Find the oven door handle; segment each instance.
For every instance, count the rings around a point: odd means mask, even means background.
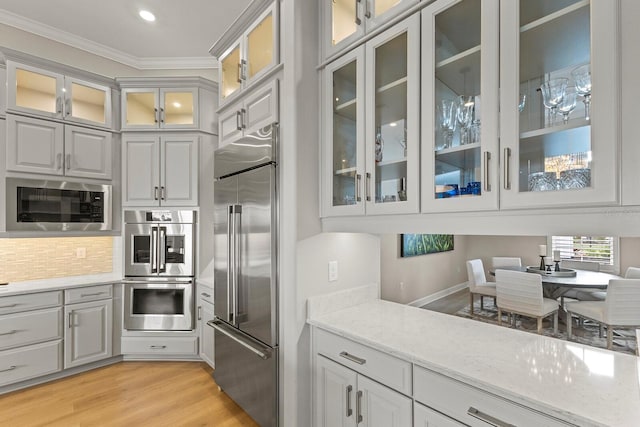
[[[154,226],[151,229],[151,272],[156,274],[158,271],[157,257],[158,247],[158,228]]]
[[[159,243],[158,247],[159,257],[159,272],[162,273],[166,272],[166,233],[167,227],[159,227]]]

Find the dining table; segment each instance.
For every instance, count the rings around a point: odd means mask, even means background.
[[[571,290],[606,290],[610,279],[621,279],[621,276],[609,273],[603,272],[574,269],[577,275],[573,276],[555,276],[550,272],[536,272],[532,274],[540,274],[542,278],[543,293],[546,298],[556,299],[561,297]],[[526,266],[511,266],[499,268],[506,270],[528,272]],[[495,269],[489,271],[492,276],[495,276]]]

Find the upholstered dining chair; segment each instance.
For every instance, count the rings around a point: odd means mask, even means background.
[[[554,333],[557,333],[558,327],[558,304],[557,300],[546,298],[543,297],[542,283],[542,277],[538,274],[498,269],[495,273],[496,275],[496,289],[499,325],[502,323],[502,312],[530,317],[537,319],[537,331],[540,335],[542,331],[542,319],[553,314],[553,327]]]
[[[640,268],[636,267],[628,267],[625,274],[625,278],[628,279],[640,279]]]
[[[568,337],[571,338],[572,334],[572,316],[575,315],[580,317],[589,319],[598,323],[607,329],[607,348],[611,350],[613,339],[613,329],[633,329],[640,328],[640,279],[610,279],[608,286],[605,301],[584,301],[568,302],[565,306],[568,313],[567,330]]]
[[[521,258],[517,257],[492,257],[492,266],[494,270],[503,267],[521,267],[522,263]]]
[[[603,301],[607,292],[601,291],[571,289],[565,292],[561,298],[561,305],[563,308],[565,304],[564,299],[569,298],[584,301]],[[600,272],[600,263],[595,262],[572,260],[563,260],[559,263],[561,268],[574,269]]]
[[[485,274],[483,264],[481,259],[475,259],[466,261],[468,280],[468,284],[470,295],[470,313],[473,317],[474,298],[475,294],[480,296],[481,309],[483,309],[483,299],[485,296],[489,296],[495,299],[496,295],[496,288],[494,283],[487,283]]]

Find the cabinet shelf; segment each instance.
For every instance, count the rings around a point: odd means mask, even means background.
[[[436,66],[436,78],[457,94],[466,95],[480,94],[481,61],[481,47],[478,45],[437,63]]]
[[[376,122],[380,125],[391,123],[402,119],[406,119],[407,115],[407,78],[404,77],[376,89]]]
[[[334,176],[338,176],[345,177],[343,176],[353,177],[357,171],[356,167],[351,167],[347,168],[341,169],[333,171]]]
[[[376,164],[376,175],[377,180],[382,181],[390,180],[395,179],[399,179],[406,176],[407,172],[407,158],[402,159],[387,161],[383,161]]]
[[[468,169],[476,167],[479,164],[481,144],[479,143],[474,143],[472,144],[464,145],[441,150],[435,152],[436,157],[435,157],[438,167],[437,173],[444,173],[462,169]]]
[[[556,125],[556,126],[538,129],[521,133],[520,134],[520,140],[539,137],[561,132],[569,130],[583,127],[590,126],[590,122],[583,118],[578,118],[570,120],[567,124]]]
[[[357,99],[353,99],[340,104],[339,104],[334,107],[334,114],[337,114],[345,118],[355,121],[357,114]]]
[[[478,142],[476,143],[461,145],[445,149],[435,151],[436,158],[437,157],[438,157],[446,155],[453,153],[457,153],[467,151],[469,151],[480,147],[482,145]]]
[[[521,59],[520,70],[520,81],[522,82],[538,78],[551,72],[577,66],[590,61],[590,2],[585,0],[532,22],[520,28]]]

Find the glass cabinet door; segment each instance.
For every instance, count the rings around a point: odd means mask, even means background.
[[[41,70],[37,68],[11,62],[7,61],[8,77],[7,81],[10,83],[8,89],[8,108],[17,110],[55,118],[62,118],[63,112],[63,96],[64,78],[62,75]]]
[[[160,123],[162,128],[179,128],[186,127],[190,128],[196,126],[196,114],[195,114],[197,102],[197,90],[185,89],[186,90],[174,89],[160,89],[161,106],[160,115]]]
[[[419,1],[420,0],[362,0],[364,9],[363,17],[367,18],[366,23],[367,31],[368,31],[388,21],[392,17],[405,10]]]
[[[324,48],[325,58],[338,51],[342,47],[347,45],[364,34],[364,18],[361,4],[363,0],[324,0],[324,41]]]
[[[364,214],[363,180],[365,175],[364,160],[364,80],[365,76],[364,65],[364,47],[360,47],[329,65],[324,72],[324,97],[325,137],[324,195],[326,215],[335,215]]]
[[[503,48],[509,50],[502,55],[509,64],[503,64],[503,86],[505,90],[503,101],[504,145],[504,167],[503,198],[505,207],[517,207],[534,203],[554,205],[607,202],[616,201],[617,112],[616,67],[616,2],[605,2],[578,0],[521,0],[516,2],[506,1],[502,2]]]
[[[222,55],[220,59],[220,98],[221,102],[238,91],[240,89],[242,81],[242,70],[241,53],[240,40],[236,45],[232,46],[229,50]]]
[[[122,94],[122,111],[123,118],[122,128],[148,128],[153,129],[158,127],[159,120],[158,97],[158,89],[148,88],[150,89],[123,89]]]
[[[422,13],[423,23],[423,68],[426,77],[422,86],[423,112],[423,173],[424,185],[422,190],[423,212],[490,209],[497,209],[497,166],[498,64],[498,22],[499,5],[497,0],[442,0],[424,9]]]
[[[366,155],[365,196],[367,203],[367,213],[406,213],[418,211],[419,182],[418,159],[419,81],[419,13],[370,40],[366,45],[367,76],[366,135]]]
[[[76,121],[86,123],[97,124],[109,127],[111,126],[111,95],[110,88],[78,80],[72,79],[67,77],[65,80],[65,116]]]
[[[264,16],[251,28],[246,32],[246,51],[244,55],[246,59],[246,68],[244,71],[244,78],[248,82],[261,75],[261,72],[269,69],[276,63],[276,52],[277,44],[275,28],[277,28],[275,20],[275,11],[276,3],[266,11]]]

